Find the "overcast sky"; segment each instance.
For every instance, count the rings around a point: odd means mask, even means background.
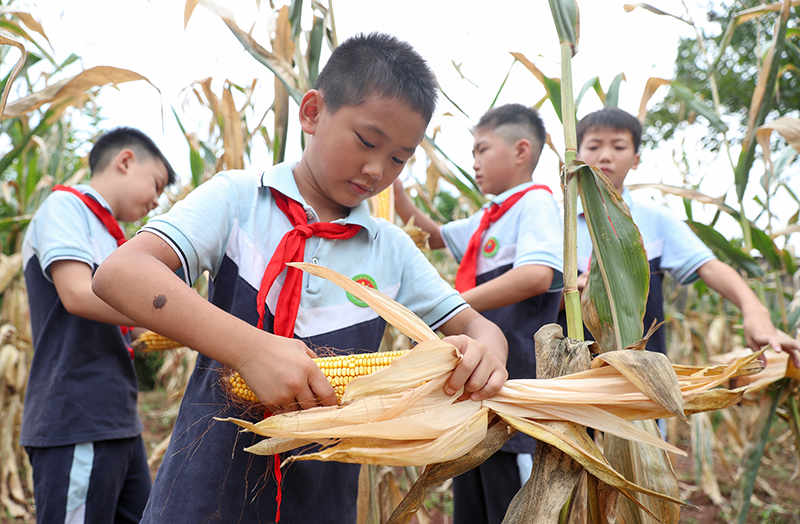
[[[247,86],[255,77],[272,84],[272,75],[246,52],[219,18],[198,6],[185,31],[183,23],[184,0],[28,0],[38,14],[60,60],[73,52],[82,57],[84,66],[109,65],[130,69],[147,77],[159,90],[141,81],[103,89],[100,101],[106,126],[131,125],[142,129],[158,141],[179,173],[189,174],[187,145],[172,115],[173,106],[181,115],[187,87],[194,81],[212,76],[218,94],[225,79]],[[404,0],[340,0],[333,3],[339,41],[359,32],[385,31],[409,42],[428,60],[444,90],[469,116],[465,117],[443,98],[428,133],[438,126],[442,127],[436,142],[464,168],[470,171],[472,138],[468,130],[489,107],[513,60],[509,52],[522,52],[548,76],[560,77],[560,52],[548,2],[525,0]],[[625,73],[619,106],[636,114],[646,80],[651,76],[672,78],[678,38],[694,36],[690,26],[672,18],[660,16],[638,9],[626,14],[622,0],[581,0],[581,37],[579,51],[573,61],[575,95],[586,80],[598,75],[605,90],[616,75]],[[680,186],[683,181],[672,160],[671,146],[667,145],[659,151],[644,151],[641,167],[627,180],[632,183],[657,181]],[[544,96],[544,88],[519,62],[513,69],[498,103],[517,102],[532,105]],[[252,35],[268,47],[269,2],[262,0],[259,14],[254,0],[226,0],[222,2],[233,11],[240,26],[247,29],[256,24]],[[546,150],[535,173],[536,180],[558,189],[557,156]],[[732,183],[732,172],[723,167],[717,176],[711,176],[701,189],[715,196],[723,194]],[[563,156],[563,138],[560,124],[548,101],[541,111],[545,124]],[[602,106],[596,96],[589,92],[578,111],[578,117]],[[271,155],[256,149],[252,161],[254,169],[262,169],[271,163]],[[698,21],[706,17],[700,1],[686,1]],[[649,3],[668,11],[680,9],[679,2],[655,0]],[[460,64],[463,80],[452,64]],[[681,216],[680,204],[671,206]]]

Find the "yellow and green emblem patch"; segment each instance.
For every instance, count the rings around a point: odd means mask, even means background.
[[[377,285],[374,279],[370,275],[366,274],[360,274],[353,277],[352,280],[367,287],[369,287],[373,289],[377,289]],[[351,302],[360,307],[369,307],[366,303],[355,296],[348,292],[347,297]]]

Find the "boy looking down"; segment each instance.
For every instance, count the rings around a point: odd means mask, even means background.
[[[536,369],[534,335],[542,325],[556,322],[562,289],[563,253],[562,218],[549,188],[534,183],[532,177],[546,139],[544,125],[536,111],[520,104],[509,104],[489,110],[475,126],[473,151],[476,182],[484,194],[495,195],[494,199],[471,217],[439,225],[418,209],[399,183],[395,183],[396,211],[405,222],[414,217],[415,223],[430,234],[429,242],[432,249],[446,247],[460,264],[456,279],[456,288],[470,305],[500,327],[508,339],[508,378],[535,378]],[[535,440],[519,432],[483,464],[453,479],[455,524],[501,523],[510,502],[530,473],[530,455],[535,450]]]
[[[153,210],[166,186],[176,182],[176,174],[153,141],[137,129],[122,127],[107,132],[95,142],[89,156],[91,182],[72,187],[56,186],[37,211],[28,227],[23,246],[24,271],[27,285],[34,350],[26,393],[20,439],[32,463],[37,523],[70,522],[138,523],[152,485],[142,433],[143,428],[137,413],[137,378],[128,345],[131,337],[119,329],[136,323],[113,309],[92,293],[92,274],[99,264],[126,240],[117,220],[134,222]]]
[[[715,257],[710,250],[683,221],[679,220],[666,208],[632,200],[630,189],[624,188],[624,182],[630,172],[638,167],[642,127],[638,119],[623,110],[613,107],[607,107],[583,117],[577,125],[578,159],[601,169],[624,199],[641,234],[650,265],[650,290],[647,301],[643,325],[647,330],[654,320],[658,322],[664,320],[662,285],[663,270],[671,271],[678,283],[687,284],[699,278],[742,311],[745,342],[755,352],[768,343],[777,351],[785,350],[789,352],[795,366],[800,367],[800,342],[778,334],[771,321],[769,312],[735,269]],[[579,289],[583,289],[588,275],[592,244],[584,216],[579,209],[577,247],[578,251]],[[665,330],[659,329],[649,340],[647,349],[667,354]]]
[[[323,265],[359,281],[368,275],[378,289],[412,310],[434,329],[440,329],[464,356],[444,389],[451,394],[464,387],[464,396],[479,400],[496,393],[505,381],[506,341],[499,329],[472,309],[443,280],[400,228],[370,217],[366,199],[384,189],[396,179],[421,140],[436,104],[436,81],[424,60],[407,44],[383,33],[352,37],[335,49],[313,88],[304,95],[299,110],[300,125],[308,138],[299,162],[286,162],[259,173],[236,171],[220,173],[188,195],[167,214],[152,221],[97,272],[93,287],[99,296],[149,328],[198,350],[200,355],[183,400],[168,451],[158,473],[142,522],[195,523],[212,519],[233,522],[339,523],[355,523],[359,465],[311,461],[294,463],[282,475],[280,491],[272,474],[272,459],[245,453],[244,448],[254,443],[254,436],[213,417],[255,418],[230,403],[219,374],[223,365],[236,370],[271,412],[337,404],[334,391],[312,359],[312,346],[369,353],[378,350],[386,323],[370,309],[350,300],[336,285],[285,266],[288,261],[304,261]],[[212,277],[208,302],[188,287],[206,269]],[[173,273],[182,267],[185,283]]]

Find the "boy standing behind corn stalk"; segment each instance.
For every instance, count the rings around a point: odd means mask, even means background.
[[[372,309],[323,279],[306,276],[286,262],[304,261],[336,268],[342,274],[380,289],[418,314],[430,326],[441,330],[463,355],[444,389],[452,394],[465,387],[464,397],[481,400],[497,392],[505,381],[506,342],[501,330],[474,311],[438,274],[404,232],[392,224],[370,218],[366,199],[388,187],[398,176],[422,138],[436,103],[436,82],[427,64],[409,45],[385,34],[354,36],[335,49],[313,88],[301,100],[299,118],[308,141],[299,163],[282,163],[263,173],[227,172],[218,174],[156,220],[97,271],[93,289],[102,298],[151,329],[202,353],[185,394],[167,454],[160,468],[142,522],[202,522],[212,517],[228,522],[355,523],[358,467],[346,464],[310,462],[290,466],[280,487],[269,473],[271,459],[242,452],[255,441],[253,435],[239,435],[234,425],[217,422],[214,417],[247,418],[244,409],[229,402],[228,389],[219,381],[222,366],[236,369],[269,411],[292,410],[337,404],[333,389],[313,360],[309,345],[376,352],[386,324]],[[212,276],[209,304],[187,286],[206,269]],[[182,267],[185,283],[174,275]]]
[[[399,183],[395,183],[395,204],[397,212],[404,221],[412,219],[428,234],[431,249],[446,247],[460,264],[456,279],[456,288],[470,305],[500,327],[509,339],[508,373],[511,379],[536,377],[534,335],[543,325],[556,322],[562,287],[563,236],[560,214],[550,188],[533,183],[532,176],[546,140],[545,128],[537,111],[520,104],[508,104],[490,110],[483,115],[474,129],[473,157],[476,182],[483,193],[496,196],[481,211],[467,219],[457,220],[440,226],[418,209]],[[453,479],[454,523],[500,524],[509,504],[529,475],[531,455],[535,449],[535,439],[519,432],[483,464]]]
[[[116,128],[99,137],[88,156],[92,177],[89,184],[70,187],[56,186],[35,215],[25,235],[23,254],[34,346],[34,354],[27,387],[20,437],[32,463],[37,522],[123,522],[138,523],[148,496],[151,482],[141,424],[137,412],[137,381],[127,334],[119,328],[135,323],[97,298],[90,289],[93,270],[126,239],[117,221],[137,221],[154,209],[164,188],[177,180],[174,171],[152,140],[135,128]]]

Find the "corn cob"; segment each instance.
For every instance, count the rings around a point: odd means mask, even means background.
[[[341,402],[347,385],[356,377],[369,374],[387,366],[396,358],[408,352],[408,349],[395,351],[342,355],[327,357],[321,357],[313,359],[333,387],[337,397],[337,401]],[[236,395],[246,401],[253,402],[258,402],[257,398],[240,376],[238,372],[234,372],[229,379],[230,389]]]
[[[132,348],[137,351],[146,352],[162,351],[185,346],[178,342],[151,331],[146,331],[138,336],[136,340],[132,342]]]

